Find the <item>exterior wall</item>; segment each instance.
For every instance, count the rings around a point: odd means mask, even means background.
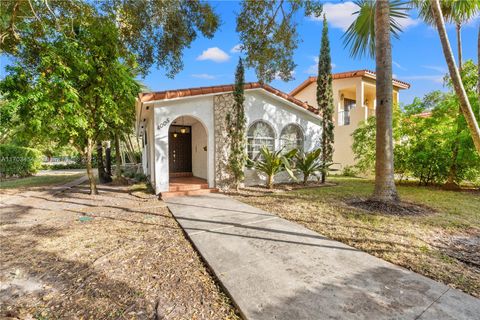
[[[207,172],[206,177],[210,188],[214,186],[214,141],[212,132],[213,126],[213,97],[208,96],[204,97],[200,97],[166,101],[156,103],[154,109],[154,116],[156,125],[154,128],[154,136],[155,146],[154,150],[155,176],[156,183],[155,188],[156,193],[168,191],[169,188],[168,131],[171,124],[175,119],[181,116],[189,116],[198,120],[204,127],[208,136],[207,141]]]
[[[208,163],[208,150],[207,146],[208,144],[208,139],[206,131],[201,123],[197,122],[191,126],[192,134],[192,172],[194,176],[199,178],[208,179],[208,169],[207,171]]]
[[[190,116],[200,121],[192,126],[192,170],[195,176],[206,178],[210,187],[227,188],[231,180],[227,166],[229,146],[227,144],[227,134],[225,121],[227,113],[233,102],[232,93],[213,96],[205,96],[158,102],[154,104],[153,113],[147,120],[148,144],[146,149],[151,161],[148,169],[151,181],[157,193],[168,191],[169,187],[168,140],[168,130],[173,121],[180,116]],[[296,123],[302,128],[304,135],[304,148],[307,152],[319,146],[321,134],[320,121],[318,117],[299,107],[293,106],[283,100],[277,99],[259,90],[251,90],[246,92],[245,110],[247,121],[247,128],[256,121],[263,120],[270,124],[275,132],[275,149],[280,148],[280,133],[285,126],[292,123]],[[246,185],[263,184],[266,178],[252,169],[246,169]],[[289,181],[290,177],[285,174],[279,174],[274,181],[279,182]],[[201,133],[202,128],[207,134]],[[208,151],[203,151],[206,145]]]
[[[259,120],[263,120],[271,125],[275,132],[275,149],[280,149],[280,133],[285,126],[291,123],[296,123],[302,128],[305,140],[304,145],[305,151],[310,151],[320,146],[321,131],[320,124],[320,120],[312,114],[309,114],[303,110],[299,110],[280,102],[269,96],[255,91],[250,91],[246,96],[245,107],[247,122],[247,130],[255,122]],[[245,176],[245,185],[253,185],[264,184],[267,178],[253,169],[246,169]],[[275,182],[284,182],[292,180],[286,173],[280,173],[275,178]]]
[[[335,79],[332,85],[335,111],[334,116],[334,139],[335,137],[334,146],[333,163],[339,163],[339,168],[342,169],[346,166],[351,166],[355,164],[354,154],[352,149],[353,139],[351,135],[358,126],[370,116],[375,116],[375,81],[370,79],[364,79],[360,77],[355,78]],[[341,98],[342,92],[345,98],[352,99],[357,101],[356,105],[350,112],[350,125],[339,125],[339,113],[343,108],[343,102]],[[316,97],[316,83],[312,83],[295,95],[295,98],[304,101],[317,108]],[[399,103],[399,92],[397,87],[393,88],[393,101]]]

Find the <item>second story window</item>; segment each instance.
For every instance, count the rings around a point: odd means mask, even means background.
[[[350,113],[351,109],[355,107],[356,103],[356,101],[351,99],[345,98],[343,100],[343,110],[339,112],[339,114],[338,121],[339,125],[349,125],[350,123]]]

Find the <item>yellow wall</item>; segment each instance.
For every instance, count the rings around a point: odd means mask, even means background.
[[[333,162],[338,163],[337,167],[342,170],[346,165],[350,166],[355,164],[354,154],[351,147],[353,143],[353,139],[351,135],[356,128],[358,128],[361,122],[366,120],[368,116],[375,115],[375,81],[371,79],[366,79],[359,76],[354,78],[337,79],[333,80],[333,89],[335,113],[334,114],[334,122],[335,126],[334,131],[334,149]],[[345,98],[356,100],[357,104],[350,112],[350,125],[339,125],[338,118],[338,112],[343,110],[343,101],[341,97],[342,92]],[[316,97],[316,82],[314,82],[295,95],[295,98],[306,102],[317,108]],[[398,103],[399,99],[398,88],[394,87],[393,101]],[[363,102],[360,105],[359,101]]]

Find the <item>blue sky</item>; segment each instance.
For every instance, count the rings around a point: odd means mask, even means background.
[[[211,3],[223,21],[213,39],[198,38],[184,53],[184,69],[173,79],[166,78],[164,71],[152,68],[149,74],[143,81],[150,89],[156,91],[172,89],[233,83],[236,64],[241,53],[231,49],[240,43],[236,30],[235,14],[241,9],[237,1],[216,1]],[[412,12],[411,17],[401,22],[405,29],[399,40],[393,40],[393,69],[395,78],[411,83],[411,89],[401,92],[400,99],[402,103],[410,103],[414,97],[423,95],[433,90],[444,90],[442,79],[447,70],[438,35],[435,29],[426,25]],[[353,3],[346,1],[326,2],[324,7],[329,23],[329,34],[333,69],[333,73],[359,69],[375,70],[375,62],[369,58],[353,59],[343,45],[342,35],[353,19],[351,13],[356,11]],[[298,32],[302,41],[296,51],[294,58],[297,65],[294,72],[294,80],[287,82],[275,80],[271,85],[288,93],[309,76],[314,74],[316,67],[315,59],[318,55],[320,46],[321,23],[299,13],[296,17],[298,24]],[[477,35],[480,21],[478,17],[463,27],[463,52],[464,60],[471,59],[477,60]],[[455,30],[453,26],[447,27],[452,47],[456,48]],[[254,70],[246,70],[246,81],[256,81]]]

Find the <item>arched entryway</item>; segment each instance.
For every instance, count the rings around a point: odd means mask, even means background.
[[[180,116],[173,121],[169,128],[168,144],[169,154],[169,173],[170,179],[181,177],[193,177],[208,180],[208,151],[207,153],[208,137],[207,130],[201,121],[191,116]]]

